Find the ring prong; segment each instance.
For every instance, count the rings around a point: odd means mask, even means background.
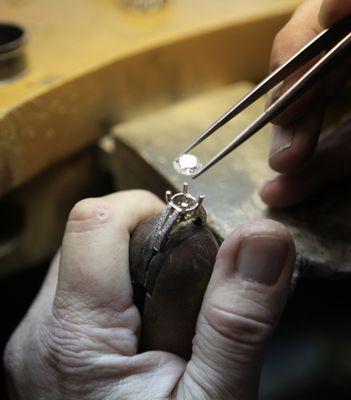
[[[201,194],[198,199],[198,204],[197,208],[199,208],[202,204],[205,198],[205,195]]]
[[[183,194],[184,194],[188,193],[188,189],[189,185],[187,182],[184,182],[183,185]]]
[[[165,195],[165,199],[168,204],[171,200],[172,194],[173,193],[169,190],[167,190]]]

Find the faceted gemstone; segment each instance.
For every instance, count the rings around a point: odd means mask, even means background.
[[[190,176],[195,174],[201,169],[202,165],[198,157],[192,154],[183,154],[183,155],[175,159],[173,163],[174,168],[179,174],[186,175]]]

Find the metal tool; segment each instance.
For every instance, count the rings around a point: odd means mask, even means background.
[[[203,133],[177,157],[177,161],[184,155],[188,153],[224,125],[253,103],[314,58],[324,51],[326,51],[325,55],[287,91],[275,102],[271,105],[248,127],[226,147],[211,160],[201,168],[197,169],[196,173],[192,174],[192,178],[196,178],[218,162],[251,137],[270,122],[304,94],[308,90],[312,88],[316,83],[339,63],[346,58],[351,55],[351,16],[342,20],[332,27],[325,30],[321,33],[297,53],[260,83],[253,90],[230,109],[218,120]]]

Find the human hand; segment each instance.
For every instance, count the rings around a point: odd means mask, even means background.
[[[249,223],[234,231],[221,246],[198,320],[191,360],[188,362],[170,353],[155,351],[137,354],[140,319],[139,313],[134,305],[128,264],[129,238],[136,226],[163,209],[163,204],[152,194],[141,191],[122,192],[97,199],[87,199],[77,204],[71,212],[67,225],[60,254],[54,260],[40,291],[25,317],[9,341],[5,353],[5,364],[9,377],[11,398],[19,400],[128,399],[183,399],[225,399],[256,400],[262,363],[266,347],[277,323],[288,294],[295,254],[293,241],[283,227],[275,222],[264,220]]]
[[[345,85],[350,76],[351,61],[347,60],[326,77],[323,81],[311,90],[279,117],[275,120],[274,135],[269,161],[272,168],[281,174],[266,182],[261,191],[261,197],[269,205],[273,207],[284,207],[298,203],[317,189],[328,182],[348,176],[351,172],[351,142],[350,137],[351,121],[347,120],[324,136],[319,137],[327,108],[341,87]],[[274,69],[283,63],[325,28],[351,13],[351,2],[347,0],[307,0],[298,9],[287,25],[277,35],[273,48],[270,68]],[[307,69],[311,63],[274,90],[271,101],[273,101],[288,89]]]

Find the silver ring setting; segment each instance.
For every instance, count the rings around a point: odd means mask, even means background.
[[[202,205],[205,195],[200,195],[198,199],[188,193],[188,184],[184,182],[182,191],[173,195],[171,191],[166,191],[166,199],[167,205],[160,217],[152,235],[152,246],[155,252],[159,252],[169,235],[173,231],[182,223],[191,219],[195,220],[198,219],[202,225],[206,223],[206,213]]]

